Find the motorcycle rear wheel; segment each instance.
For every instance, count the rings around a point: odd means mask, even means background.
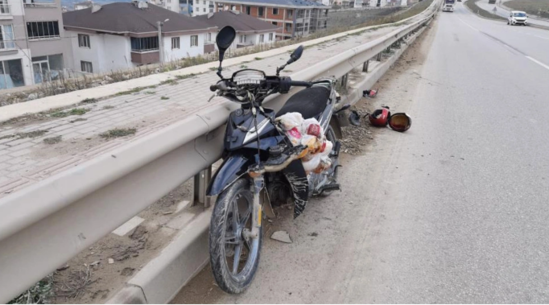
[[[330,173],[328,178],[331,180],[331,183],[337,183],[337,175],[338,157],[331,157],[332,161],[332,168],[330,169],[331,173]],[[326,139],[330,141],[335,145],[335,144],[338,140],[336,135],[332,127],[333,126],[329,126],[325,133]],[[332,194],[333,192],[334,191],[330,191],[326,190],[328,191],[324,191],[319,195],[325,197],[326,197]]]
[[[251,183],[249,178],[241,178],[220,194],[215,204],[211,220],[209,238],[210,261],[214,277],[219,287],[226,292],[232,294],[241,293],[250,285],[258,268],[262,238],[262,230],[260,230],[258,238],[245,240],[243,232],[252,228],[253,194],[250,188]]]

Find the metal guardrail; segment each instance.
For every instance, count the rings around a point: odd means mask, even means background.
[[[5,197],[0,200],[0,301],[7,302],[132,217],[188,179],[195,177],[196,200],[207,205],[203,191],[211,173],[211,165],[221,157],[224,125],[231,110],[239,105],[227,102],[222,104],[214,105],[195,115],[92,160]],[[432,6],[417,16],[417,20],[386,35],[340,54],[292,75],[293,79],[310,80],[324,76],[343,77],[355,68],[360,67],[385,50],[418,30],[432,18],[438,7],[438,1],[434,1]],[[268,102],[269,107],[279,109],[291,94],[274,96]]]

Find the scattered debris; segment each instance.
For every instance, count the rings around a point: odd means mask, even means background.
[[[91,271],[89,266],[84,270],[80,270],[70,273],[67,280],[62,282],[56,282],[55,285],[56,286],[55,293],[56,297],[60,297],[75,298],[80,296],[85,293],[87,286],[93,282],[91,279]]]
[[[271,235],[271,239],[279,241],[285,243],[292,243],[292,241],[288,232],[284,231],[276,231]]]
[[[122,137],[135,134],[137,130],[134,128],[115,128],[99,135],[101,137],[107,139],[113,138]]]
[[[100,296],[100,298],[104,300],[105,299],[107,298],[109,291],[108,289],[104,290],[98,290],[93,293],[91,297],[93,299],[95,299]]]
[[[127,267],[123,269],[120,274],[123,276],[132,276],[135,270],[136,269],[132,268]]]
[[[58,136],[46,138],[42,141],[46,144],[51,145],[56,144],[62,141],[62,136],[60,135]]]
[[[68,269],[70,267],[69,264],[67,264],[61,267],[56,269],[56,271],[62,271]]]
[[[311,233],[307,235],[314,237],[318,236],[318,233],[314,232]]]
[[[115,107],[111,105],[106,105],[102,108],[105,110],[114,109]]]
[[[113,264],[114,263],[114,259],[112,258],[108,258],[108,262],[109,264]]]
[[[161,100],[168,100],[169,98],[170,97],[163,96],[162,95]]]
[[[148,232],[144,226],[140,225],[139,224],[129,236],[130,239],[135,240],[139,240],[144,237],[147,232],[148,234]]]

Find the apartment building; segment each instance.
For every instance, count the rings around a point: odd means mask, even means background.
[[[280,28],[280,27],[254,17],[244,14],[238,11],[222,11],[195,17],[193,18],[200,20],[212,26],[216,26],[220,29],[226,26],[231,26],[236,30],[237,36],[235,40],[229,49],[235,49],[254,46],[257,45],[272,43],[276,41],[276,33]]]
[[[317,2],[304,0],[221,0],[215,3],[214,12],[228,10],[239,11],[244,14],[252,16],[271,23],[281,28],[277,32],[277,39],[288,39],[298,36],[306,36],[317,31],[327,28],[327,18],[330,7]]]
[[[157,6],[159,6],[168,10],[179,13],[181,9],[179,0],[148,0],[148,2]]]
[[[65,63],[68,59],[65,55],[67,43],[64,34],[60,0],[23,0],[0,0],[0,89],[6,89],[28,85],[37,84],[59,78],[64,73]]]
[[[214,12],[214,9],[216,4],[214,1],[208,0],[194,0],[193,7],[193,11],[192,16],[195,16],[206,15]]]
[[[130,3],[113,3],[100,6],[95,4],[92,8],[63,13],[63,18],[66,32],[70,33],[72,50],[72,61],[70,65],[73,70],[83,73],[104,73],[112,71],[123,70],[144,65],[171,61],[200,55],[214,51],[214,36],[219,28],[209,25],[199,20],[144,2],[136,2]]]

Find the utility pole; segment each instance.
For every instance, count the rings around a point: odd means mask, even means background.
[[[162,28],[163,24],[161,21],[157,21],[158,36],[159,50],[159,57],[160,63],[163,63],[164,61],[164,50],[162,36]]]

